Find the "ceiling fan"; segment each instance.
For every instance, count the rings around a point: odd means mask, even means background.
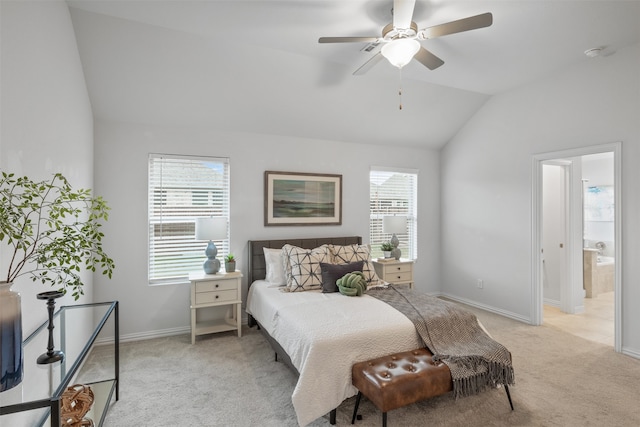
[[[419,30],[416,23],[412,21],[412,17],[416,0],[393,0],[393,22],[385,26],[382,30],[382,37],[319,37],[319,43],[346,43],[350,42],[383,43],[382,49],[352,74],[361,75],[365,73],[375,65],[384,57],[393,65],[401,69],[414,58],[431,70],[435,69],[443,65],[444,61],[420,45],[420,41],[457,33],[492,26],[493,18],[491,13],[485,13]]]

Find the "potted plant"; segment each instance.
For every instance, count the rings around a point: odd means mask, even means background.
[[[56,174],[50,180],[37,182],[25,177],[16,177],[3,171],[0,180],[0,239],[8,266],[6,272],[0,272],[0,314],[0,324],[3,331],[10,330],[12,334],[2,334],[3,362],[2,391],[20,383],[22,379],[22,345],[14,345],[22,341],[20,295],[9,288],[18,277],[27,276],[36,281],[58,287],[57,291],[63,294],[71,291],[75,301],[84,293],[80,272],[84,269],[93,272],[99,270],[111,278],[115,262],[103,251],[101,226],[108,218],[108,206],[101,197],[93,197],[88,189],[73,190],[64,175]],[[15,357],[12,372],[4,372],[6,357],[11,357]],[[13,336],[13,344],[8,348]]]
[[[383,252],[384,256],[384,258],[390,258],[391,256],[391,251],[393,250],[393,246],[388,240],[387,242],[383,242],[380,247]]]
[[[236,261],[233,253],[228,253],[230,254],[226,255],[224,259],[225,263],[225,270],[227,273],[232,272],[234,272],[236,267]]]

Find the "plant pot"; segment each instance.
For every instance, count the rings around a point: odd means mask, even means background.
[[[225,270],[227,273],[232,272],[234,272],[236,268],[236,261],[233,261],[229,262],[225,262]]]
[[[1,348],[0,359],[0,392],[10,389],[20,384],[23,378],[23,358],[22,335],[21,306],[21,298],[19,293],[11,290],[12,283],[4,282],[0,282],[0,344]]]
[[[391,251],[383,251],[384,258],[391,258]]]

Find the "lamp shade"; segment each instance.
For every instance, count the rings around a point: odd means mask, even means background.
[[[417,40],[408,38],[400,38],[385,44],[381,50],[381,54],[393,65],[399,68],[403,67],[411,61],[420,48],[420,44]]]
[[[407,230],[407,216],[383,216],[383,232],[391,234],[405,234]]]
[[[227,238],[227,217],[208,217],[206,218],[197,218],[195,226],[195,236],[196,240],[221,240]]]

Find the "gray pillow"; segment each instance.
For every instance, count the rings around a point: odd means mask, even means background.
[[[364,261],[360,261],[347,264],[336,264],[320,263],[322,279],[322,293],[327,293],[338,292],[339,290],[336,284],[336,281],[348,273],[356,271],[362,272]]]

